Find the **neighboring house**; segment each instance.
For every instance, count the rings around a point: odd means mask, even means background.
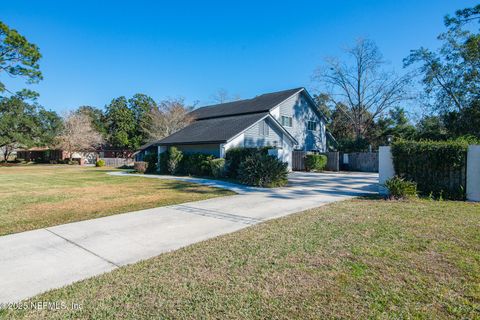
[[[33,147],[33,148],[17,150],[16,158],[30,162],[45,163],[54,163],[61,162],[68,159],[70,155],[66,151],[57,149],[53,149],[46,147]],[[72,155],[72,159],[79,162],[81,164],[94,164],[97,158],[97,153],[93,151],[89,152],[74,152]]]
[[[30,162],[47,163],[55,163],[64,161],[70,158],[68,152],[63,150],[45,147],[33,147],[33,148],[17,150],[16,158]],[[79,162],[81,164],[95,164],[98,158],[113,158],[130,159],[134,156],[131,150],[123,150],[107,147],[103,147],[96,150],[77,152],[72,153],[72,159]]]
[[[145,154],[152,152],[163,153],[170,146],[174,146],[185,153],[200,153],[211,154],[217,157],[224,157],[228,149],[235,147],[258,147],[271,146],[277,149],[278,156],[282,161],[288,162],[291,169],[292,150],[314,151],[323,152],[327,151],[326,140],[325,120],[309,93],[303,88],[298,88],[278,92],[263,94],[254,98],[208,106],[197,109],[189,113],[195,121],[183,129],[163,139],[143,146],[136,155],[137,161],[143,159]]]

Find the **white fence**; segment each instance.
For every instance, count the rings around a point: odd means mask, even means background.
[[[133,166],[134,162],[134,160],[130,158],[100,158],[100,159],[105,161],[105,165],[109,167],[116,167],[129,166]]]
[[[466,198],[470,201],[480,201],[480,145],[470,145],[468,149],[467,156],[466,188]],[[387,190],[383,185],[387,180],[395,175],[395,173],[391,151],[391,147],[387,146],[381,146],[379,149],[379,194],[387,194]]]

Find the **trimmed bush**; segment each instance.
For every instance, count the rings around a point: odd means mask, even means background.
[[[213,177],[218,178],[223,177],[225,174],[225,159],[221,158],[216,158],[218,159],[213,159],[209,161],[210,168],[211,174]]]
[[[156,173],[158,164],[158,157],[157,153],[150,153],[146,155],[145,154],[144,161],[148,163],[147,169],[146,173]]]
[[[143,161],[139,161],[134,163],[134,170],[139,173],[144,173],[146,172],[148,167],[148,163]]]
[[[405,199],[411,197],[417,197],[417,185],[415,182],[407,181],[397,176],[396,177],[391,178],[386,181],[384,186],[388,189],[389,195],[389,199],[399,200],[400,199]]]
[[[307,154],[306,156],[305,163],[305,167],[307,171],[323,171],[327,164],[327,157],[326,155],[314,154]]]
[[[257,152],[257,153],[247,157],[240,165],[238,169],[238,179],[241,183],[253,186],[264,187],[276,187],[285,186],[288,182],[288,164],[280,161],[278,158]]]
[[[417,183],[418,190],[421,195],[429,196],[433,196],[434,198],[443,197],[447,199],[465,200],[465,178],[466,158],[468,146],[468,140],[434,141],[397,141],[392,144],[392,154],[395,171],[397,175],[409,181],[413,181]]]
[[[210,163],[215,158],[211,155],[198,153],[191,154],[185,154],[180,164],[179,173],[184,175],[205,176],[211,176],[212,174]]]
[[[181,162],[183,157],[183,153],[175,147],[169,147],[166,153],[166,171],[170,174],[176,174],[178,171],[180,163]]]
[[[96,161],[95,166],[98,167],[104,167],[105,165],[105,161],[101,159],[100,159]]]
[[[228,150],[225,157],[226,163],[226,175],[231,178],[238,178],[238,171],[241,163],[244,162],[246,158],[252,156],[256,154],[268,155],[268,150],[271,147],[266,147],[262,148],[233,148]]]

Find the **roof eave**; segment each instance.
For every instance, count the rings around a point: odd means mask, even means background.
[[[159,146],[163,146],[182,145],[188,145],[207,144],[219,144],[227,142],[227,140],[218,140],[214,141],[199,141],[181,142],[160,142],[157,144],[155,145]]]

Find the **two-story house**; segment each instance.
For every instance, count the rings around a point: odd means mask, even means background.
[[[170,146],[174,146],[185,153],[205,153],[214,155],[218,157],[224,157],[228,149],[235,147],[256,147],[271,146],[276,148],[278,156],[291,167],[292,161],[292,151],[297,150],[326,152],[326,141],[325,118],[320,112],[314,101],[305,88],[296,88],[278,92],[262,94],[254,98],[202,107],[191,112],[193,122],[183,129],[165,138],[145,146],[142,152],[157,151],[160,155]]]

